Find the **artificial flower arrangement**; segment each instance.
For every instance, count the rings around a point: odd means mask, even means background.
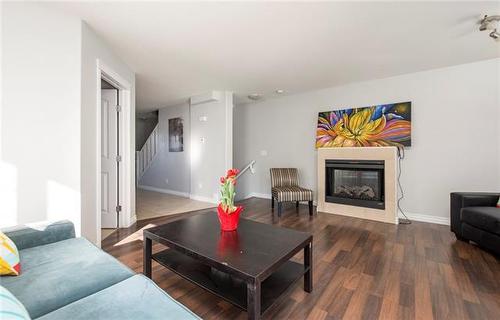
[[[242,206],[235,206],[234,203],[236,180],[239,170],[237,169],[231,169],[227,171],[226,177],[220,177],[221,189],[221,199],[219,204],[217,208],[219,220],[221,224],[221,229],[224,231],[232,231],[237,229],[238,224],[239,220],[239,216],[243,208]]]

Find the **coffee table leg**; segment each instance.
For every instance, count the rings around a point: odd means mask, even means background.
[[[304,268],[309,268],[307,272],[305,272],[304,277],[304,291],[308,292],[312,292],[313,285],[312,270],[312,242],[311,242],[304,247]]]
[[[254,283],[247,283],[247,307],[248,319],[252,320],[256,319],[260,319],[261,311],[261,286],[260,282],[256,280]]]
[[[152,269],[151,265],[152,261],[152,240],[146,237],[144,237],[143,246],[143,272],[146,277],[151,278],[152,278]]]

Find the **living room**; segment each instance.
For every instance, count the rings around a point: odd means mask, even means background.
[[[0,273],[0,319],[495,319],[500,313],[500,28],[500,4],[496,1],[286,2],[105,2],[0,2],[2,38],[0,133]]]

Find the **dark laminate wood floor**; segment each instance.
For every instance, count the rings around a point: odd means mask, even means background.
[[[303,291],[301,282],[297,283],[285,300],[265,315],[264,319],[500,319],[500,260],[473,245],[457,241],[447,226],[415,222],[410,225],[395,226],[387,224],[317,212],[311,219],[307,212],[307,206],[301,206],[298,215],[294,203],[286,206],[282,218],[271,217],[270,200],[252,198],[241,202],[245,207],[243,217],[266,223],[270,223],[313,233],[314,290],[309,295]],[[173,297],[205,319],[246,319],[246,313],[158,265],[153,262],[153,280]],[[180,215],[141,221],[129,229],[121,229],[104,240],[101,247],[137,272],[142,272],[142,228],[162,224],[193,213]],[[303,261],[301,252],[294,260]],[[158,245],[154,245],[153,252],[162,248]]]

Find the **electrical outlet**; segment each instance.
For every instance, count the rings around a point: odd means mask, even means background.
[[[165,183],[168,184],[169,183],[169,179],[167,179],[169,178],[165,179]]]
[[[267,156],[268,154],[267,150],[261,150],[260,153],[261,156]]]
[[[201,189],[203,188],[203,184],[202,183],[198,183],[198,188]]]

